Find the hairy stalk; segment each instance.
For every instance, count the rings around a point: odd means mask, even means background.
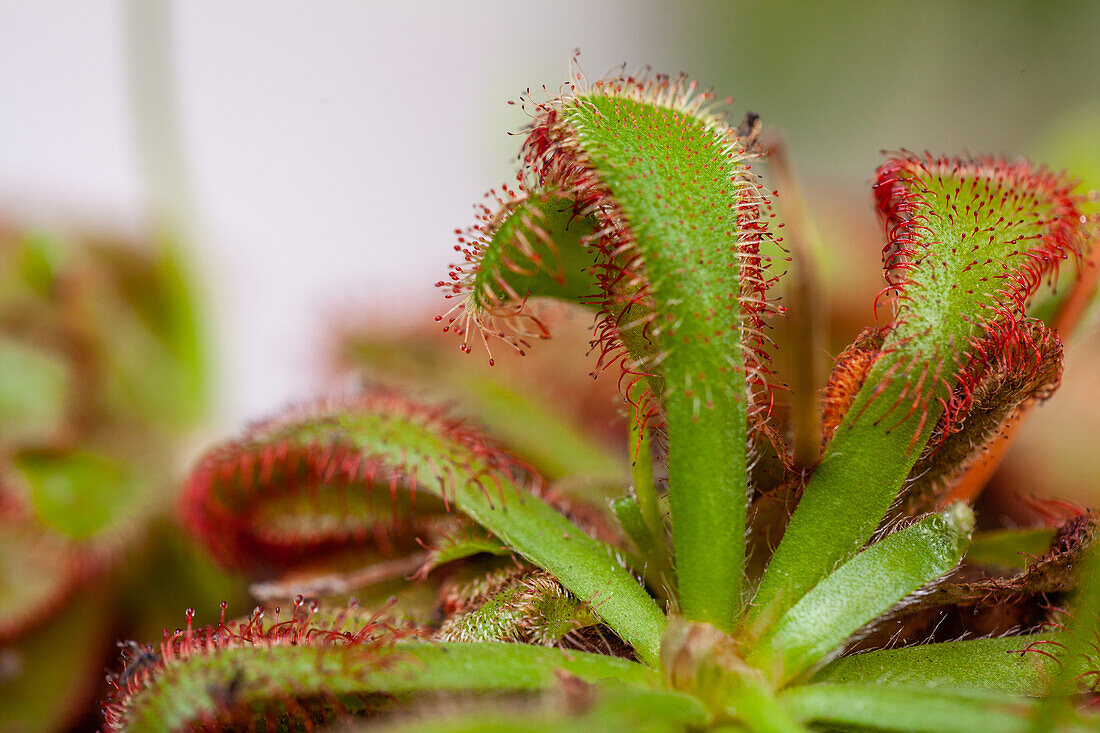
[[[596,262],[586,268],[599,289],[585,300],[599,304],[602,316],[596,337],[601,367],[620,364],[641,425],[658,417],[668,436],[670,501],[681,608],[687,617],[730,629],[742,599],[749,416],[763,406],[751,393],[764,374],[759,316],[767,309],[764,293],[768,285],[758,247],[766,235],[760,214],[765,202],[745,162],[748,156],[736,132],[706,110],[712,98],[682,79],[656,77],[607,79],[564,97],[533,103],[534,122],[524,148],[525,188],[570,197],[577,219],[596,221],[596,232],[583,242],[594,250]],[[545,292],[538,281],[521,288],[512,279],[529,271],[539,279],[544,259],[502,266],[502,252],[516,249],[514,236],[498,237],[503,226],[492,226],[476,252],[477,266],[452,273],[451,296],[465,296],[448,319],[468,333],[476,327],[488,336],[502,333],[494,324],[503,300],[521,309],[527,297]],[[571,260],[566,247],[555,243],[562,272]],[[655,399],[661,410],[657,416],[650,402]]]

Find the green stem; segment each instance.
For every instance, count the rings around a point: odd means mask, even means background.
[[[730,714],[735,716],[739,722],[755,733],[808,733],[808,729],[792,718],[775,697],[767,689],[757,684],[746,683],[738,686],[729,699]]]
[[[747,418],[744,398],[726,392],[715,395],[713,408],[701,410],[678,388],[669,392],[666,405],[669,440],[668,464],[674,550],[682,613],[686,619],[706,622],[729,633],[740,610],[745,552],[746,499],[747,473],[744,461]],[[667,374],[671,380],[686,373],[670,363]]]
[[[629,446],[631,458],[631,473],[637,504],[650,535],[656,540],[663,540],[664,532],[660,514],[657,492],[653,476],[652,457],[648,434],[638,418],[638,411],[632,407],[628,407],[629,435]],[[637,384],[630,394],[631,405],[641,398],[645,388]]]

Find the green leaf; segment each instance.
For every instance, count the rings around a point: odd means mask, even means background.
[[[554,192],[532,193],[524,198],[502,202],[500,211],[485,223],[492,236],[480,251],[472,289],[480,309],[488,309],[513,303],[529,297],[549,297],[579,303],[584,296],[590,295],[594,280],[587,271],[595,259],[588,251],[586,240],[595,232],[595,221],[590,217],[578,215],[573,198]]]
[[[1083,561],[1082,582],[1072,602],[1070,619],[1065,626],[1066,632],[1062,639],[1064,645],[1058,657],[1062,661],[1060,670],[1048,689],[1048,697],[1036,712],[1033,724],[1030,729],[1032,733],[1041,733],[1052,728],[1069,717],[1070,697],[1084,687],[1095,691],[1100,671],[1100,652],[1097,648],[1097,631],[1100,626],[1100,544],[1094,539]],[[1084,672],[1079,671],[1083,666]]]
[[[957,504],[944,513],[923,519],[878,541],[832,572],[773,625],[746,656],[750,664],[772,672],[773,679],[789,680],[818,663],[864,625],[879,617],[918,589],[951,571],[961,559],[973,527],[973,514],[965,505]]]
[[[764,294],[769,285],[759,244],[767,237],[762,210],[765,205],[738,134],[707,110],[713,98],[682,78],[654,77],[605,79],[585,91],[546,102],[531,102],[536,114],[523,150],[525,188],[567,198],[576,217],[593,221],[592,233],[579,242],[594,251],[597,262],[586,270],[599,286],[600,321],[594,343],[600,354],[599,369],[617,363],[623,371],[624,390],[646,420],[659,415],[669,436],[669,485],[681,608],[687,617],[730,629],[742,602],[749,413],[760,406],[751,394],[765,373],[760,316],[768,307]],[[522,293],[539,289],[509,283],[507,272],[522,274],[523,268],[500,268],[502,247],[482,236],[466,254],[472,265],[454,268],[450,297],[464,297],[447,319],[465,333],[497,334],[496,314],[506,304],[522,309]],[[646,385],[650,393],[638,396],[633,386]],[[500,216],[511,222],[509,203]]]
[[[1061,664],[1053,658],[1035,651],[1046,651],[1060,656],[1061,634],[1031,634],[988,639],[978,639],[921,645],[862,653],[834,660],[815,674],[810,682],[839,685],[858,684],[928,686],[979,689],[1008,694],[1038,696],[1044,694]],[[1071,668],[1078,674],[1084,671],[1083,659]]]
[[[146,502],[141,483],[131,467],[116,459],[86,451],[76,451],[69,453],[30,452],[19,455],[13,460],[14,468],[30,488],[31,501],[38,517],[45,525],[72,539],[84,540],[120,527],[121,523],[138,513]]]
[[[561,192],[546,190],[502,196],[495,194],[500,208],[496,211],[483,206],[479,225],[462,234],[455,249],[464,255],[465,263],[453,265],[448,280],[436,283],[446,291],[444,298],[459,300],[447,313],[435,319],[445,323],[444,329],[463,336],[462,350],[469,353],[471,338],[489,350],[491,340],[499,340],[523,354],[532,337],[546,338],[550,334],[527,305],[530,298],[551,297],[579,304],[585,303],[592,292],[595,281],[590,270],[595,258],[588,249],[588,240],[595,232],[596,221],[586,214],[578,212],[575,201]]]
[[[6,443],[17,441],[46,441],[58,430],[65,417],[71,387],[71,377],[68,366],[59,356],[32,347],[0,334],[0,435]]]
[[[104,588],[91,588],[79,595],[59,616],[12,643],[5,643],[0,653],[3,659],[3,678],[0,682],[0,732],[67,730],[72,729],[94,701],[99,685],[102,681],[102,660],[117,621],[112,615],[109,595]]]
[[[454,506],[494,534],[505,545],[548,572],[577,597],[586,603],[647,662],[655,661],[665,618],[650,596],[620,564],[609,546],[592,538],[531,491],[522,466],[477,431],[447,417],[441,410],[413,404],[391,393],[376,393],[353,400],[326,402],[261,426],[252,438],[212,451],[195,471],[181,501],[186,522],[214,548],[228,542],[249,552],[257,540],[251,535],[227,539],[227,532],[240,525],[234,516],[274,491],[293,490],[308,498],[315,486],[337,484],[359,492],[381,491],[390,496],[408,495],[413,490],[430,493]],[[300,480],[296,489],[287,481],[264,482],[289,474],[272,469],[291,455],[290,474]],[[261,453],[241,449],[251,442],[267,446]],[[251,456],[244,471],[241,455]]]
[[[1026,699],[986,692],[963,692],[924,687],[899,687],[864,684],[860,685],[814,685],[795,687],[781,694],[780,700],[792,715],[806,722],[857,727],[861,730],[894,731],[909,733],[973,733],[977,731],[995,731],[1005,733],[1027,730],[1027,715],[1033,704]]]
[[[502,500],[491,500],[481,488],[467,483],[454,486],[453,500],[459,509],[489,530],[508,546],[534,564],[548,571],[577,597],[589,603],[600,618],[634,648],[639,657],[648,663],[655,663],[658,656],[659,640],[665,624],[665,617],[637,581],[618,564],[607,546],[587,535],[551,506],[534,496],[522,491]],[[504,491],[515,491],[505,483]]]
[[[218,628],[218,641],[207,642],[216,629],[195,630],[191,642],[181,633],[173,637],[174,650],[149,668],[129,674],[138,684],[127,694],[120,693],[108,702],[108,730],[176,730],[210,720],[244,723],[289,709],[304,712],[311,703],[315,712],[330,718],[338,711],[353,711],[368,706],[381,694],[405,697],[419,693],[458,692],[540,691],[555,686],[559,669],[590,683],[604,679],[648,688],[657,685],[658,675],[643,665],[614,657],[519,644],[486,643],[466,644],[434,644],[411,642],[387,643],[386,634],[370,621],[360,629],[354,618],[338,617],[332,628],[347,628],[351,637],[325,631],[328,624],[283,622],[281,632],[257,622]]]
[[[1063,259],[1086,250],[1088,228],[1077,207],[1080,201],[1064,178],[1024,164],[993,160],[957,161],[909,156],[888,161],[879,171],[874,189],[880,211],[886,219],[891,241],[884,250],[888,287],[895,295],[896,314],[886,333],[883,346],[813,475],[758,589],[756,609],[788,609],[837,563],[857,552],[877,528],[934,431],[950,432],[950,420],[939,425],[946,404],[949,416],[963,412],[967,405],[948,401],[963,376],[963,398],[970,399],[964,380],[973,362],[993,363],[1006,356],[1005,344],[1027,338],[1017,326],[1029,297]]]
[[[746,503],[748,426],[747,372],[753,369],[754,319],[764,304],[759,252],[762,235],[757,219],[762,200],[745,165],[745,154],[736,135],[721,121],[702,112],[689,84],[657,78],[645,84],[624,80],[560,102],[561,125],[548,119],[545,132],[558,136],[558,157],[585,166],[598,205],[615,206],[617,220],[606,225],[620,227],[602,247],[611,267],[603,282],[608,303],[604,308],[617,322],[644,317],[656,349],[631,350],[637,373],[658,372],[665,383],[660,397],[668,433],[668,470],[674,546],[681,608],[686,618],[730,629],[741,604]],[[636,303],[651,304],[652,314],[617,312],[612,303],[629,310]]]

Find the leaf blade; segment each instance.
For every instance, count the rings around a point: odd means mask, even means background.
[[[884,613],[915,591],[953,569],[961,559],[973,525],[973,513],[964,505],[958,504],[943,514],[928,517],[875,543],[832,572],[776,622],[749,653],[747,659],[765,669],[778,667],[778,679],[790,680],[816,664],[860,628]]]

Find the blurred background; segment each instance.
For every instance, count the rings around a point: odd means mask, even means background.
[[[147,243],[151,261],[132,261],[108,248],[61,264],[47,240],[19,238],[17,266],[0,259],[0,304],[38,302],[56,295],[44,282],[94,281],[107,308],[80,337],[110,358],[90,404],[66,405],[63,375],[84,367],[0,342],[0,428],[32,365],[45,363],[37,388],[57,398],[54,413],[38,415],[48,449],[0,444],[22,462],[22,486],[11,491],[0,475],[0,592],[0,644],[0,706],[40,689],[82,690],[63,715],[47,700],[23,718],[50,727],[99,725],[86,703],[102,695],[102,665],[118,659],[103,639],[153,639],[191,603],[208,613],[227,597],[235,610],[249,607],[243,579],[219,575],[167,518],[180,467],[198,450],[293,401],[305,400],[332,378],[335,337],[345,330],[388,331],[410,354],[444,303],[434,287],[453,257],[454,229],[473,223],[473,206],[488,188],[513,179],[525,113],[506,102],[543,85],[555,91],[567,78],[574,48],[591,80],[620,65],[688,75],[734,99],[727,114],[735,122],[752,109],[770,133],[782,131],[802,183],[830,313],[830,357],[873,319],[870,301],[881,287],[881,229],[871,208],[869,182],[886,149],[1033,157],[1100,187],[1100,2],[581,2],[249,2],[140,0],[0,1],[0,245],[29,232],[52,232],[84,246],[99,239]],[[1100,335],[1095,312],[1067,347],[1065,385],[1028,423],[1005,464],[1006,491],[1046,493],[1098,505],[1100,410]],[[105,475],[115,476],[115,442],[168,458],[139,468],[161,478],[138,512],[121,500],[91,529],[78,508],[46,516],[28,540],[24,501],[51,470],[100,497]],[[43,615],[18,628],[2,623],[9,606],[31,608],[24,592],[40,563],[76,568],[39,589]],[[609,396],[576,388],[570,410],[607,413]],[[195,346],[206,332],[211,395],[205,408]],[[83,667],[42,672],[27,674],[38,659],[81,656]],[[147,557],[124,553],[139,533],[156,538]],[[586,323],[560,340],[583,356]],[[551,383],[562,369],[552,362],[528,371]],[[194,334],[187,314],[191,296],[202,314]],[[0,732],[34,729],[0,717]],[[190,296],[175,278],[181,272],[196,282]],[[19,648],[3,645],[31,628]]]
[[[524,114],[505,103],[532,86],[556,87],[568,78],[568,60],[575,47],[590,78],[620,63],[688,74],[734,98],[732,118],[754,109],[767,127],[783,129],[826,240],[842,219],[875,227],[866,186],[885,148],[1022,155],[1051,150],[1071,126],[1100,116],[1100,4],[1093,2],[864,2],[850,3],[746,2],[271,2],[27,2],[0,0],[0,216],[49,225],[62,222],[133,231],[146,229],[152,205],[182,216],[216,342],[217,422],[224,430],[308,394],[315,381],[325,323],[344,316],[384,319],[438,303],[432,285],[447,270],[454,228],[471,223],[471,206],[490,186],[512,177]]]

